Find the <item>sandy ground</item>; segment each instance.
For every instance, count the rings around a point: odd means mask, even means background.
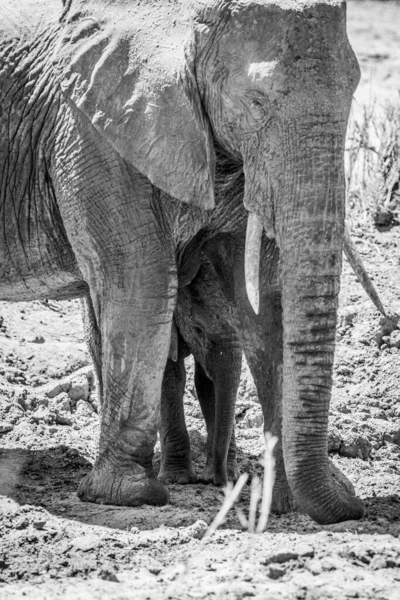
[[[350,478],[367,509],[363,520],[323,528],[302,514],[271,516],[266,533],[255,535],[244,531],[236,511],[231,511],[223,527],[206,543],[200,539],[222,503],[223,491],[207,485],[170,486],[171,503],[164,507],[119,508],[81,503],[75,494],[79,480],[89,471],[94,460],[99,429],[96,408],[96,390],[91,390],[91,403],[83,400],[92,385],[78,302],[0,304],[0,599],[144,599],[163,598],[241,599],[245,597],[284,599],[364,598],[386,600],[400,599],[400,325],[383,322],[346,264],[343,275],[329,444],[331,459]],[[362,82],[354,100],[359,104],[373,101],[399,100],[400,78],[400,4],[392,2],[359,2],[348,5],[349,35],[362,67]],[[400,314],[400,247],[399,226],[381,232],[350,214],[353,237],[387,308]],[[260,462],[263,446],[261,411],[250,375],[244,366],[236,412],[240,470],[251,474],[263,472]],[[190,362],[185,404],[195,467],[198,473],[204,464],[205,429],[198,404],[193,394],[193,380]],[[238,506],[246,514],[249,504],[249,489],[246,485]]]

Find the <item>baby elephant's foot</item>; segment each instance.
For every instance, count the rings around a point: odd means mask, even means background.
[[[78,491],[78,496],[82,501],[123,506],[139,506],[144,504],[157,505],[164,505],[168,503],[169,499],[169,493],[162,483],[157,480],[154,475],[150,473],[140,466],[135,464],[130,468],[117,468],[103,462],[103,465],[95,465],[93,469],[81,482]]]
[[[219,468],[215,468],[211,462],[211,464],[207,463],[199,479],[202,483],[212,484],[216,486],[223,487],[227,486],[229,481],[235,483],[239,477],[240,474],[236,463],[234,464],[228,465],[228,468],[224,467]]]
[[[182,485],[191,484],[197,483],[198,477],[191,466],[185,468],[161,467],[158,475],[158,479],[165,484],[178,484]]]

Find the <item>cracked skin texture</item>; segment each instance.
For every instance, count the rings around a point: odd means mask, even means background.
[[[57,295],[90,292],[101,340],[103,402],[99,457],[94,471],[106,460],[118,470],[128,464],[144,466],[150,483],[152,451],[158,425],[158,401],[163,370],[168,353],[171,322],[176,296],[176,248],[183,241],[170,233],[175,231],[161,207],[166,198],[155,186],[179,200],[207,210],[214,206],[215,146],[244,162],[245,185],[244,205],[261,219],[268,234],[276,233],[282,261],[284,341],[283,396],[291,399],[283,404],[285,462],[294,492],[316,520],[336,520],[360,515],[360,506],[351,498],[342,499],[329,479],[326,452],[326,417],[329,404],[338,285],[341,263],[341,233],[344,217],[343,142],[351,95],[357,79],[357,64],[346,39],[344,12],[338,3],[211,2],[207,5],[173,3],[158,14],[148,33],[149,20],[161,6],[155,3],[67,2],[58,14],[52,4],[33,1],[22,8],[8,4],[2,49],[3,77],[8,83],[2,97],[4,137],[1,166],[6,175],[2,193],[10,214],[1,245],[9,259],[14,256],[8,245],[17,231],[17,274],[29,290],[29,276],[50,274],[45,284]],[[32,208],[41,213],[47,207],[58,229],[36,219],[35,247],[48,252],[33,269],[24,263],[24,223],[30,237]],[[51,250],[66,232],[67,264],[57,265]],[[313,488],[322,501],[310,497],[307,475],[316,460],[320,484]],[[278,59],[274,69],[248,70],[248,52],[260,62]],[[236,68],[223,70],[219,58],[233,56]],[[311,434],[313,454],[304,453],[304,444]],[[7,266],[8,290],[12,287],[13,265]],[[321,390],[322,407],[317,409],[315,387]],[[313,343],[323,358],[310,359]],[[248,19],[260,23],[247,34]],[[313,297],[313,309],[306,308],[305,298]],[[241,41],[247,52],[236,54]],[[28,12],[40,9],[31,21]],[[58,233],[52,241],[48,230]],[[312,413],[325,415],[316,420]]]

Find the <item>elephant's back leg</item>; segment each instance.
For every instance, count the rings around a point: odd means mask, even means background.
[[[178,351],[176,360],[168,358],[162,383],[160,439],[161,447],[161,464],[158,478],[165,483],[189,484],[198,481],[192,466],[190,454],[190,442],[185,421],[183,400],[186,380],[186,374],[184,360],[189,354],[181,337],[178,332]]]
[[[242,353],[239,344],[226,347],[218,345],[212,346],[207,355],[207,372],[199,362],[195,361],[195,382],[197,395],[206,424],[207,432],[207,455],[205,467],[200,477],[202,481],[224,486],[230,481],[236,481],[239,475],[239,471],[236,458],[236,447],[234,430],[235,422],[235,405],[240,380]]]

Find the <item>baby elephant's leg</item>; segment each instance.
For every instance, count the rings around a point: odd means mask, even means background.
[[[167,484],[172,483],[185,484],[197,482],[197,478],[191,463],[189,438],[185,423],[183,401],[186,378],[184,359],[187,355],[182,344],[182,339],[178,335],[178,354],[176,362],[169,357],[166,366],[162,385],[161,406],[161,423],[160,432],[161,454],[161,464],[158,479]]]
[[[241,371],[242,352],[238,341],[234,339],[223,343],[213,343],[206,357],[207,367],[207,373],[200,364],[196,362],[195,379],[196,390],[207,427],[207,464],[200,479],[219,485],[225,486],[229,480],[235,481],[239,475],[236,459],[236,447],[234,433],[235,406]]]

